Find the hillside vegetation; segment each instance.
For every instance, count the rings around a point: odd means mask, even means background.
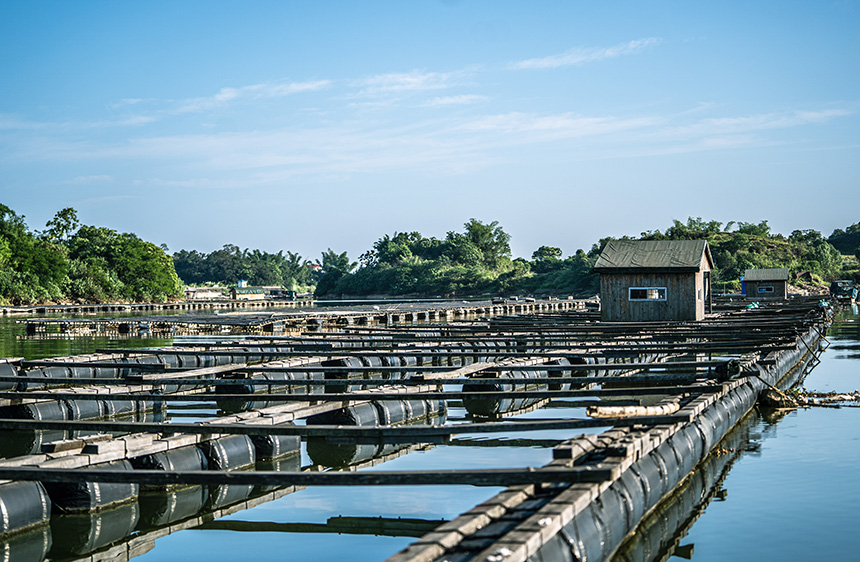
[[[182,283],[234,285],[242,279],[253,285],[277,285],[298,291],[314,290],[319,297],[376,296],[462,297],[498,294],[564,295],[589,296],[598,292],[598,276],[590,272],[605,243],[613,238],[602,238],[587,251],[580,249],[565,257],[561,248],[540,245],[529,258],[511,257],[510,236],[497,221],[486,223],[471,218],[460,232],[450,230],[444,238],[426,237],[418,232],[385,234],[354,262],[346,254],[329,249],[313,262],[287,250],[274,254],[227,245],[208,254],[183,249],[169,256],[163,248],[132,235],[101,227],[80,225],[74,209],[68,208],[57,213],[44,230],[31,232],[22,217],[0,204],[0,304],[22,304],[53,302],[159,301],[182,297]],[[716,291],[739,291],[739,277],[749,268],[789,268],[793,283],[824,284],[836,278],[860,280],[857,257],[860,240],[860,222],[825,238],[816,230],[796,230],[787,236],[771,232],[766,220],[757,223],[704,221],[700,218],[688,218],[686,222],[675,220],[666,230],[647,231],[632,239],[708,239],[716,268],[712,276]]]
[[[67,208],[57,213],[42,232],[30,232],[23,218],[4,205],[0,204],[0,303],[19,305],[52,302],[85,302],[126,301],[153,302],[182,297],[182,286],[171,259],[162,248],[128,233],[121,233],[102,227],[80,225],[74,209]]]
[[[539,295],[564,294],[583,296],[595,294],[598,289],[598,276],[590,272],[604,245],[613,238],[603,238],[587,252],[581,249],[564,259],[561,248],[542,246],[534,251],[530,260],[520,258],[510,259],[509,237],[497,222],[486,224],[471,218],[463,233],[449,232],[444,240],[426,238],[418,232],[382,236],[359,260],[360,264],[327,272],[317,287],[317,295],[324,296],[384,294],[388,295],[455,296],[509,292]],[[772,233],[766,221],[758,223],[704,221],[700,218],[689,218],[686,222],[676,221],[668,229],[644,232],[637,238],[626,236],[621,239],[666,240],[707,239],[715,262],[714,282],[717,290],[733,291],[739,289],[739,279],[748,268],[788,268],[793,278],[820,284],[843,275],[843,257],[818,231],[797,229],[788,236]]]

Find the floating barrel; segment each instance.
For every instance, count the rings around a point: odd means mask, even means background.
[[[419,365],[420,362],[417,356],[411,355],[404,355],[400,357],[401,366],[406,367],[415,366]],[[409,378],[413,377],[417,373],[414,371],[405,371],[400,374],[400,378]]]
[[[196,485],[177,489],[173,489],[167,492],[149,493],[142,493],[138,502],[140,506],[140,521],[137,529],[144,531],[168,525],[195,515],[203,509],[209,494],[209,487]]]
[[[48,523],[51,513],[51,503],[44,487],[40,482],[32,481],[15,481],[0,485],[0,536],[3,536]]]
[[[129,536],[133,533],[138,524],[140,512],[137,502],[132,502],[114,508],[93,513],[58,515],[53,518],[51,524],[53,539],[53,546],[50,552],[50,558],[59,559],[85,555]]]
[[[346,425],[371,427],[418,420],[444,409],[444,401],[399,400],[387,400],[374,403],[367,403],[309,417],[307,421],[307,425]],[[334,467],[342,467],[368,460],[380,455],[389,453],[402,448],[407,445],[397,444],[331,444],[323,438],[313,438],[307,440],[307,450],[312,462],[323,466]],[[439,423],[442,418],[436,417],[431,423]]]
[[[522,379],[543,377],[547,376],[547,371],[501,371],[497,373],[478,373],[474,378],[499,380],[492,384],[476,384],[464,383],[462,388],[464,392],[504,392],[546,389],[548,385],[540,384],[506,383],[505,379],[513,378]],[[476,396],[463,398],[463,405],[470,414],[478,416],[497,416],[501,414],[517,411],[539,402],[542,398],[480,398]]]
[[[131,501],[137,498],[139,489],[138,484],[91,482],[70,482],[66,483],[48,483],[44,484],[56,513],[76,513],[100,510],[117,504]],[[113,462],[94,465],[89,468],[101,470],[133,470],[128,460],[119,460]]]
[[[379,416],[377,408],[371,403],[365,403],[346,408],[318,414],[308,417],[306,421],[307,425],[342,425],[375,426],[379,425]]]
[[[142,401],[138,402],[130,400],[106,400],[102,402],[104,417],[111,417],[132,416],[137,412],[139,407],[143,407],[145,409],[147,402]]]
[[[230,435],[202,442],[198,445],[208,461],[208,468],[214,470],[231,470],[252,465],[256,462],[255,449],[249,437],[244,435]]]
[[[163,354],[159,354],[158,356],[160,360],[165,366],[175,368],[180,366],[180,360],[178,354],[165,353]]]
[[[365,356],[360,358],[361,364],[366,367],[378,367],[382,366],[383,362],[382,361],[382,357],[378,356]]]
[[[377,454],[379,446],[375,444],[331,444],[322,438],[307,440],[307,450],[312,462],[325,466],[334,467],[346,466],[372,458]],[[339,425],[362,426],[376,426],[380,425],[379,411],[373,403],[365,403],[355,406],[315,415],[307,418],[307,425]]]
[[[207,470],[208,462],[202,451],[196,446],[193,445],[159,452],[130,459],[131,466],[136,469],[171,471],[192,471]],[[173,487],[158,485],[152,486],[144,485],[143,490],[162,490]]]
[[[60,401],[68,411],[68,420],[76,420],[95,419],[105,417],[105,408],[103,400],[86,400],[88,399],[74,400],[65,399]]]
[[[534,371],[541,374],[538,375],[558,378],[566,378],[571,376],[573,372],[569,370],[548,370],[546,371]],[[547,365],[560,365],[583,364],[587,361],[579,356],[571,359],[567,358],[562,358],[548,362]],[[549,390],[569,390],[573,386],[569,383],[562,382],[560,383],[551,383],[548,387]]]
[[[268,460],[288,455],[300,453],[300,436],[276,435],[251,435],[250,439],[254,447],[256,459],[261,460]]]
[[[15,377],[19,375],[19,373],[15,365],[7,362],[0,362],[0,376],[7,377]],[[13,391],[17,389],[19,383],[14,381],[8,382],[0,381],[0,391]]]
[[[302,384],[310,380],[323,380],[323,373],[293,372],[268,372],[266,373],[255,373],[250,379],[237,379],[229,384],[216,386],[216,394],[244,394],[267,393],[302,394],[323,392],[323,385]],[[220,398],[216,398],[219,408],[228,413],[259,409],[282,404],[284,402],[259,400],[243,400]]]
[[[65,405],[60,401],[46,401],[34,403],[6,406],[0,407],[0,417],[15,419],[46,420],[59,421],[69,419],[69,413]]]
[[[360,358],[355,357],[344,358],[324,361],[321,365],[325,367],[347,367],[359,369],[364,366]],[[342,393],[356,391],[363,387],[359,384],[354,384],[337,381],[325,385],[325,391],[328,393]],[[340,370],[333,372],[328,372],[324,373],[325,379],[341,379],[352,378],[360,379],[362,376],[362,371],[349,372]]]
[[[17,390],[22,392],[28,390],[35,390],[47,388],[50,386],[48,381],[33,380],[51,377],[67,377],[68,373],[65,369],[58,375],[56,367],[47,367],[45,368],[38,368],[25,371],[18,371],[19,375],[28,379],[27,381],[22,381],[17,384]]]
[[[380,425],[391,425],[403,423],[410,417],[411,411],[404,400],[387,400],[383,401],[374,402],[375,407],[377,408]]]
[[[193,354],[177,354],[178,362],[178,367],[185,369],[196,369],[201,366],[199,362],[198,356]]]
[[[215,395],[228,394],[239,394],[272,393],[284,385],[289,378],[288,373],[256,373],[246,379],[237,379],[229,384],[222,384],[215,387]],[[224,412],[231,413],[262,408],[271,405],[268,401],[250,401],[221,398],[215,398],[218,405]]]

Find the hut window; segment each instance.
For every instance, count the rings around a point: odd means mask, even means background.
[[[772,286],[759,286],[757,290],[758,290],[759,293],[773,293],[774,291],[774,287]]]
[[[666,287],[629,287],[628,299],[631,301],[666,301]]]

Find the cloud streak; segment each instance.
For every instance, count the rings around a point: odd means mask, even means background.
[[[569,66],[577,66],[585,64],[624,56],[637,54],[662,42],[659,38],[645,38],[604,48],[575,48],[560,54],[545,57],[528,59],[509,64],[509,68],[518,70],[541,69],[552,69]]]
[[[236,88],[232,87],[225,87],[212,96],[186,99],[172,112],[178,114],[185,113],[196,113],[214,109],[242,99],[248,99],[255,100],[277,98],[300,93],[318,91],[324,89],[333,83],[329,80],[315,80],[317,81],[297,82],[282,84],[256,84]]]
[[[436,97],[423,104],[422,107],[444,107],[458,105],[465,105],[472,104],[487,100],[487,96],[472,94],[466,94],[464,95],[447,96],[441,97]]]
[[[445,73],[412,71],[407,73],[392,73],[380,74],[354,81],[353,86],[360,88],[360,94],[365,95],[385,94],[411,92],[416,92],[446,89],[452,86],[459,75],[454,72]]]

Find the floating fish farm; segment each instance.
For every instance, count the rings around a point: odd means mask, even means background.
[[[101,349],[92,354],[35,360],[0,358],[0,539],[6,560],[129,560],[152,549],[157,539],[185,530],[231,528],[225,517],[315,486],[443,486],[494,487],[480,504],[442,522],[404,517],[332,517],[325,523],[291,523],[304,532],[353,533],[412,537],[408,546],[390,554],[388,562],[526,562],[646,560],[678,553],[674,532],[690,524],[688,513],[714,494],[732,455],[725,455],[764,390],[790,388],[815,365],[826,340],[830,309],[811,299],[798,299],[751,308],[721,302],[700,322],[604,322],[581,301],[393,312],[318,313],[279,321],[277,330],[255,320],[210,324],[194,317],[195,331],[212,337],[178,338],[170,347]],[[516,443],[519,436],[543,431],[564,432],[565,438],[536,440],[530,445],[552,448],[552,460],[544,466],[387,470],[384,463],[429,449],[454,446],[463,434]],[[552,416],[558,403],[577,405],[584,416]],[[88,321],[94,330],[118,330],[116,320]],[[179,325],[183,318],[158,317],[165,326]],[[534,419],[517,415],[538,410],[546,415]],[[453,406],[464,409],[467,415],[451,419]]]

